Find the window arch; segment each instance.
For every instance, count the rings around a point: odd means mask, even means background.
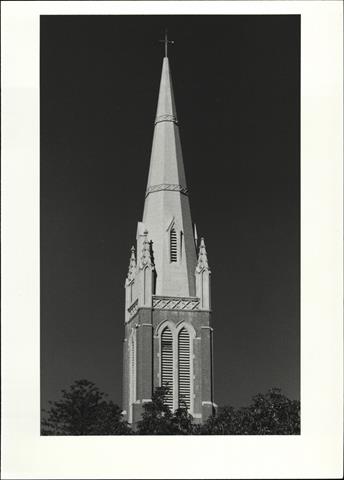
[[[180,331],[178,335],[178,403],[180,407],[185,406],[185,404],[189,410],[190,408],[191,392],[191,376],[190,372],[191,368],[190,361],[190,337],[189,333],[184,326]]]
[[[184,321],[179,322],[178,324],[166,319],[156,326],[155,335],[159,338],[160,352],[159,362],[160,366],[160,386],[168,385],[169,389],[169,393],[165,399],[165,403],[173,411],[179,407],[186,407],[192,415],[193,414],[194,404],[193,396],[194,392],[193,359],[193,340],[196,336],[196,332],[191,324]]]
[[[161,385],[170,387],[165,401],[172,411],[173,409],[173,337],[170,329],[167,325],[162,332],[161,337]]]

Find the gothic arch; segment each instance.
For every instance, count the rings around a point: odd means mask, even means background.
[[[194,354],[194,340],[196,337],[196,333],[194,327],[189,323],[182,321],[176,326],[177,348],[177,358],[178,380],[178,403],[180,406],[182,394],[185,397],[186,403],[191,414],[194,412],[194,364],[193,360]],[[187,381],[188,385],[185,385]]]
[[[181,226],[174,216],[173,216],[166,230],[168,237],[168,255],[170,263],[178,263],[182,260],[183,238],[183,233],[181,229]]]
[[[176,324],[167,319],[159,324],[156,329],[155,335],[159,340],[159,373],[160,385],[168,382],[171,388],[171,394],[166,402],[173,411],[181,405],[182,400],[186,401],[187,406],[191,414],[194,412],[194,401],[193,397],[194,391],[194,367],[193,363],[194,351],[194,341],[196,334],[194,327],[190,323],[183,321]]]
[[[191,338],[195,338],[196,336],[196,332],[193,326],[189,323],[182,320],[176,326],[176,331],[178,336],[179,332],[182,328],[186,328],[187,329],[189,333]]]
[[[191,354],[192,345],[191,347],[192,339],[188,329],[183,325],[179,330],[177,338],[178,352],[178,358],[177,362],[178,368],[178,407],[185,406],[190,410],[191,405],[191,389],[192,391],[191,382],[191,365],[192,361]]]
[[[166,326],[170,326],[169,327],[174,335],[174,333],[176,328],[175,324],[171,321],[167,319],[165,319],[157,325],[155,332],[155,336],[156,336],[160,337],[161,333]]]
[[[174,346],[175,342],[173,333],[168,324],[161,330],[160,341],[160,371],[161,385],[168,386],[169,390],[166,396],[166,402],[168,406],[172,409],[174,409],[175,375],[175,370],[174,366],[175,362],[174,357]]]
[[[168,224],[168,226],[166,228],[166,232],[169,232],[173,226],[176,230],[180,231],[181,229],[181,225],[179,223],[178,219],[177,219],[173,216]]]

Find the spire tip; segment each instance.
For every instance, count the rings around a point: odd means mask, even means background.
[[[168,31],[166,27],[165,29],[165,35],[163,40],[158,40],[162,43],[164,43],[164,58],[168,58],[168,44],[173,45],[174,43],[174,41],[172,40],[168,40]]]

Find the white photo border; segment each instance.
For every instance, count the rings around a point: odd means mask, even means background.
[[[343,177],[343,43],[342,29],[343,7],[341,2],[303,1],[209,1],[95,2],[25,2],[2,2],[2,225],[2,474],[5,479],[148,478],[342,478],[343,429],[342,395],[343,391],[342,261]],[[293,436],[129,437],[40,437],[40,359],[39,198],[39,16],[45,14],[105,15],[132,14],[301,14],[301,436]]]

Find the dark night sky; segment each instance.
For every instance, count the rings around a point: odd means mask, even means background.
[[[124,281],[127,271],[131,246],[135,240],[137,221],[141,220],[148,170],[163,51],[159,41],[166,25],[175,44],[169,52],[193,220],[197,225],[199,236],[205,236],[212,275],[215,379],[215,401],[219,404],[246,405],[253,395],[274,386],[280,387],[290,398],[299,398],[300,382],[300,265],[300,168],[299,158],[300,18],[295,16],[61,16],[41,16],[41,380],[42,406],[58,397],[60,390],[69,386],[75,379],[86,378],[93,381],[117,403],[121,404],[122,358],[122,339],[124,331]]]

